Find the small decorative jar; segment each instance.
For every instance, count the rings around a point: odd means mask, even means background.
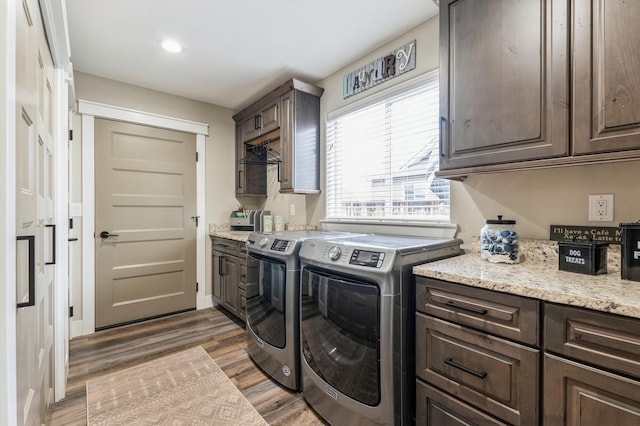
[[[481,246],[481,258],[494,263],[507,263],[512,264],[519,263],[520,259],[519,242],[519,235],[516,228],[516,220],[502,220],[502,215],[498,215],[497,219],[489,219],[485,220],[485,226],[482,228],[480,240]]]

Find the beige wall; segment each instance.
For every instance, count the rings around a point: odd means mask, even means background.
[[[640,219],[640,190],[636,184],[640,161],[621,163],[473,176],[462,182],[451,182],[451,222],[459,225],[458,237],[464,239],[467,249],[472,236],[478,235],[485,218],[492,218],[499,214],[516,219],[523,238],[548,239],[550,224],[588,225],[587,204],[589,194],[611,193],[615,195],[615,221],[601,226],[611,226]],[[234,193],[234,152],[235,136],[231,110],[78,72],[75,76],[77,98],[105,103],[209,124],[210,135],[207,139],[206,168],[206,223],[227,223],[229,214],[240,202],[249,208],[263,208],[285,217],[285,223],[318,225],[324,217],[324,159],[321,163],[321,195],[292,195],[279,193],[275,166],[268,168],[268,199],[248,198],[236,199]],[[438,21],[435,17],[357,60],[317,84],[326,90],[321,99],[321,123],[325,121],[327,113],[406,80],[437,68],[439,60]],[[346,100],[342,98],[342,77],[346,74],[413,39],[417,40],[416,69]],[[211,265],[207,264],[206,294],[210,294]],[[82,294],[74,294],[74,305],[78,313]],[[323,160],[325,128],[321,127],[321,151]],[[210,246],[207,242],[207,260],[210,255]],[[289,214],[294,204],[295,215]]]
[[[486,218],[493,218],[499,214],[515,219],[522,236],[526,238],[549,239],[549,224],[574,225],[595,225],[588,221],[588,194],[612,193],[615,197],[615,222],[595,224],[599,226],[616,226],[621,222],[632,222],[640,219],[640,186],[637,182],[640,171],[640,160],[613,164],[572,167],[522,172],[511,172],[473,176],[462,182],[451,182],[451,222],[459,225],[458,237],[464,239],[466,248],[470,248],[471,236],[478,236]],[[397,83],[437,68],[439,63],[438,20],[436,16],[396,39],[347,66],[319,83],[325,90],[322,99],[323,122],[327,113]],[[347,73],[383,55],[414,38],[417,39],[416,69],[390,81],[346,100],[342,100],[342,77]],[[307,197],[310,221],[316,222],[324,218],[324,197]],[[321,135],[324,142],[324,127]],[[324,177],[324,162],[321,173]]]
[[[549,228],[550,224],[563,225],[615,226],[622,222],[634,222],[640,219],[640,186],[636,183],[640,170],[640,160],[618,163],[558,168],[554,169],[472,176],[463,182],[452,182],[451,221],[460,225],[459,237],[468,242],[471,236],[478,236],[485,218],[493,218],[500,214],[517,220],[517,225],[523,237],[537,239],[549,239]],[[614,194],[614,222],[588,222],[588,194]]]

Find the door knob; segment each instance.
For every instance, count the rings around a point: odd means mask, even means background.
[[[116,237],[120,235],[116,234],[111,234],[107,231],[103,231],[99,234],[102,239],[105,239],[111,237]]]

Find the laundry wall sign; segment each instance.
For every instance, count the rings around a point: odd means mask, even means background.
[[[415,68],[416,64],[416,40],[413,40],[385,55],[347,74],[343,78],[343,98],[347,98],[389,80]]]

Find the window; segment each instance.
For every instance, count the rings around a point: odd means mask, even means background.
[[[326,150],[327,154],[326,175],[327,219],[396,219],[449,221],[449,182],[433,175],[438,168],[439,150],[439,109],[438,72],[434,71],[388,90],[329,114],[327,124]]]

